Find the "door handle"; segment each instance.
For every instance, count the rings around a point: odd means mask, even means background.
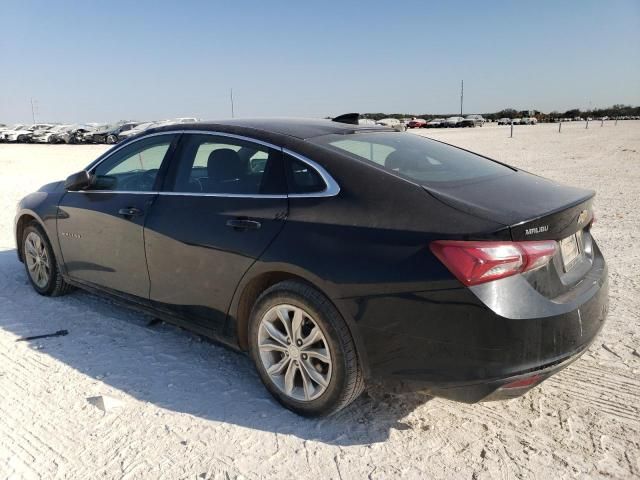
[[[257,221],[253,220],[245,219],[231,219],[226,222],[226,226],[230,227],[238,231],[252,230],[256,230],[261,227],[261,223]]]
[[[127,208],[123,208],[118,210],[118,214],[124,216],[131,217],[138,216],[143,214],[143,211],[137,208],[133,207],[129,207]]]

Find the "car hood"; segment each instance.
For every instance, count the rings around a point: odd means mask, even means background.
[[[580,205],[590,202],[594,195],[594,191],[560,184],[526,172],[518,170],[498,177],[470,182],[461,182],[455,185],[442,185],[432,184],[423,186],[428,192],[443,202],[457,209],[481,218],[494,221],[512,227],[512,234],[519,239],[523,234],[524,229],[555,214]],[[554,230],[542,232],[553,236]],[[550,224],[558,223],[550,219]],[[564,226],[555,225],[559,228]]]

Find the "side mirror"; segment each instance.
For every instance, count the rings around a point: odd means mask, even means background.
[[[83,190],[87,188],[91,185],[92,181],[92,176],[88,172],[84,170],[71,175],[65,180],[64,189],[71,191],[76,191]]]

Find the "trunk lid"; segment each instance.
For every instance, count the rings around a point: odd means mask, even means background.
[[[566,186],[523,171],[516,171],[506,175],[490,178],[452,184],[431,184],[423,186],[428,192],[443,202],[457,209],[476,216],[504,224],[510,228],[511,236],[514,241],[530,240],[563,239],[582,229],[591,222],[593,217],[592,204],[595,191]]]
[[[569,303],[593,283],[583,281],[591,276],[599,277],[604,266],[604,261],[591,236],[589,225],[593,218],[592,205],[595,191],[566,186],[522,171],[517,171],[512,174],[456,185],[434,185],[425,186],[428,192],[451,206],[470,214],[501,223],[509,227],[512,241],[547,240],[557,240],[559,247],[551,262],[545,266],[522,274],[523,278],[540,294],[559,303]]]

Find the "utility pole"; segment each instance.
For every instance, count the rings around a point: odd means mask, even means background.
[[[234,118],[234,103],[233,94],[233,90],[231,87],[230,92],[231,112],[231,117]]]
[[[461,84],[461,88],[460,107],[460,115],[462,118],[463,114],[463,106],[464,88],[464,82],[462,79]]]
[[[32,123],[35,124],[35,111],[34,104],[34,100],[31,96],[30,102],[31,101],[32,120]]]

